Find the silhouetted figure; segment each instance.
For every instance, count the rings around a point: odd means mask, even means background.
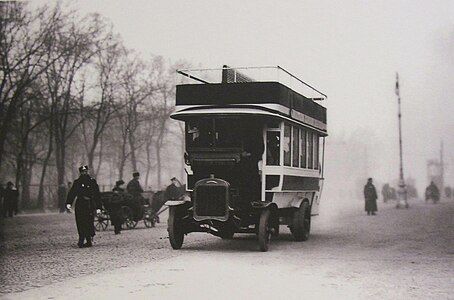
[[[375,187],[372,182],[372,178],[368,178],[367,184],[364,187],[365,206],[365,210],[366,210],[368,215],[374,215],[377,210],[377,195]]]
[[[19,192],[11,181],[9,181],[4,192],[4,204],[6,217],[13,217],[13,215],[17,215],[18,209],[18,204]]]
[[[176,200],[183,194],[181,190],[181,188],[182,186],[180,181],[175,177],[174,177],[172,178],[171,179],[171,184],[167,186],[166,190],[165,191],[165,196],[166,200]]]
[[[65,184],[63,183],[60,185],[59,186],[57,191],[58,199],[58,205],[60,213],[64,213],[66,210],[66,206],[65,206],[67,194],[67,189]]]
[[[140,184],[139,180],[140,174],[139,172],[135,172],[131,175],[133,175],[133,179],[128,182],[127,187],[126,189],[128,194],[132,195],[132,200],[128,200],[129,204],[128,204],[132,209],[134,213],[134,220],[136,221],[140,219],[142,217],[143,213],[143,206],[144,204],[148,204],[145,199],[142,195],[143,189]]]
[[[5,207],[4,204],[4,195],[5,189],[3,185],[3,184],[0,183],[0,217],[5,217],[6,213]]]
[[[434,182],[432,180],[431,182],[427,188],[426,187],[425,196],[425,200],[426,202],[430,200],[431,200],[435,203],[439,201],[440,197],[440,193],[438,188]]]
[[[88,166],[83,166],[79,168],[80,175],[79,178],[75,180],[67,196],[66,205],[67,209],[71,209],[72,204],[75,198],[76,199],[75,208],[75,216],[79,239],[78,244],[79,248],[92,246],[92,239],[95,234],[94,221],[94,212],[100,214],[102,206],[99,187],[95,179],[91,178],[88,173]],[[83,243],[85,239],[87,243]]]
[[[117,181],[114,188],[113,189],[114,193],[111,198],[107,208],[109,212],[109,214],[111,218],[111,222],[114,227],[114,233],[116,234],[120,234],[121,232],[121,226],[123,221],[122,216],[122,207],[124,194],[125,190],[122,186],[125,182],[122,180],[118,180],[120,181]]]

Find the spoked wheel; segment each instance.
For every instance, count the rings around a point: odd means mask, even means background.
[[[127,206],[122,206],[122,217],[123,221],[122,225],[122,229],[133,229],[137,224],[137,223],[133,218],[133,213],[131,208]]]
[[[96,215],[95,222],[95,230],[98,231],[104,231],[107,229],[109,221],[109,217],[106,211],[102,210],[100,214]]]
[[[268,248],[270,240],[271,233],[270,220],[270,211],[269,209],[265,209],[261,211],[259,223],[258,234],[259,245],[260,251],[264,252],[268,251]]]
[[[309,237],[310,232],[311,216],[310,210],[309,203],[305,201],[300,205],[299,209],[295,211],[293,218],[293,222],[292,226],[291,231],[296,241],[306,241]]]
[[[177,213],[178,211],[178,207],[176,206],[172,206],[169,208],[168,229],[170,243],[173,249],[180,249],[182,246],[184,239],[184,235],[182,225]]]

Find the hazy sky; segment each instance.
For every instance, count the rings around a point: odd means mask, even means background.
[[[444,139],[446,160],[454,167],[454,121],[453,88],[454,70],[454,1],[389,0],[385,1],[304,1],[235,1],[197,1],[146,0],[142,1],[98,1],[90,0],[73,3],[84,12],[98,12],[112,21],[115,31],[121,34],[127,46],[143,53],[161,55],[174,61],[184,59],[197,66],[210,67],[221,67],[224,63],[233,66],[259,66],[280,65],[327,94],[329,98],[327,102],[329,130],[333,139],[343,134],[348,136],[355,132],[373,130],[377,139],[388,149],[381,159],[394,161],[398,158],[397,137],[397,101],[394,93],[395,73],[399,72],[402,98],[405,168],[413,176],[425,176],[426,159],[438,157],[440,141]]]

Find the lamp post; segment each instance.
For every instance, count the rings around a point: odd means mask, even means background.
[[[396,208],[402,208],[402,207],[406,208],[410,207],[407,201],[407,190],[404,178],[403,169],[403,160],[402,141],[402,137],[401,114],[401,101],[399,87],[398,77],[398,73],[396,73],[396,86],[395,91],[398,98],[398,117],[399,139],[400,161],[399,175],[398,196]]]

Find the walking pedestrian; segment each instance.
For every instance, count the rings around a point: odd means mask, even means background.
[[[67,209],[71,209],[73,201],[76,199],[75,208],[75,214],[76,224],[79,236],[78,245],[79,248],[92,246],[92,239],[95,235],[94,220],[94,210],[99,215],[102,206],[99,187],[95,179],[91,178],[88,172],[88,166],[81,166],[79,169],[80,174],[79,178],[75,180],[67,196],[66,205]],[[83,243],[85,239],[87,243]]]
[[[65,204],[66,203],[67,191],[66,185],[63,183],[61,184],[60,184],[57,191],[58,199],[58,204],[60,213],[64,213],[66,209]]]
[[[375,187],[373,184],[373,182],[372,178],[368,178],[367,183],[364,187],[365,206],[365,210],[366,210],[368,215],[375,215],[377,210],[377,195]]]
[[[13,215],[17,215],[18,209],[18,204],[19,192],[11,181],[9,181],[6,188],[4,192],[4,204],[6,217],[13,217]]]

